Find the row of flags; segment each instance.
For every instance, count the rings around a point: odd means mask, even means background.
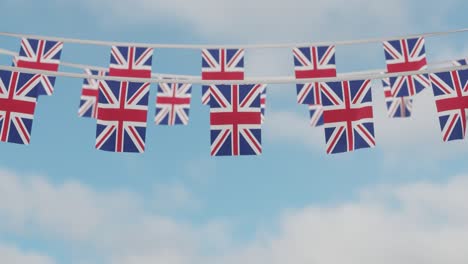
[[[105,70],[86,69],[85,73],[90,76],[83,83],[78,116],[96,119],[96,149],[115,152],[144,152],[146,133],[150,82],[96,80],[91,76],[105,76],[139,78],[151,78],[153,49],[141,47],[112,46],[109,68]],[[371,88],[371,80],[358,80],[335,82],[315,82],[296,85],[298,103],[308,107],[311,127],[324,126],[327,153],[341,153],[375,146]],[[210,124],[211,156],[258,155],[262,153],[261,129],[265,116],[267,90],[265,84],[243,85],[202,85],[202,104],[210,106]],[[468,106],[468,70],[392,77],[382,80],[389,117],[410,117],[414,97],[427,86],[433,89],[444,141],[464,138],[466,133],[466,110]],[[35,106],[40,95],[53,95],[55,77],[38,74],[29,74],[16,71],[0,71],[0,141],[29,145]],[[158,86],[154,122],[158,125],[187,125],[189,120],[192,86],[188,84],[160,82]],[[335,45],[293,48],[293,53],[296,79],[307,79],[336,77]],[[427,66],[423,37],[383,42],[388,73],[401,73],[425,70]],[[203,49],[202,54],[202,80],[244,80],[244,49]],[[21,50],[12,62],[15,67],[52,71],[58,71],[63,42],[23,38],[21,42]],[[453,62],[454,66],[467,65],[466,59]]]

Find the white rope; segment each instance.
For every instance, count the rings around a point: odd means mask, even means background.
[[[468,69],[468,65],[464,65],[462,66],[457,66],[438,68],[407,72],[397,73],[379,73],[361,74],[342,76],[331,78],[299,79],[289,80],[291,79],[281,79],[277,78],[273,79],[256,79],[237,81],[227,81],[223,80],[213,81],[199,80],[195,82],[185,79],[166,79],[162,80],[157,78],[133,78],[121,77],[101,76],[82,74],[67,72],[58,72],[21,68],[6,66],[0,66],[0,70],[15,71],[33,74],[41,74],[50,76],[76,78],[83,79],[87,78],[101,80],[126,81],[132,82],[169,83],[195,84],[208,85],[233,84],[281,84],[300,83],[325,82],[347,81],[371,79],[380,79],[392,77],[434,73],[451,71],[456,70],[464,70]]]
[[[201,76],[189,75],[166,74],[158,73],[152,73],[151,77],[160,80],[164,80],[164,82],[170,82],[166,80],[183,80],[189,83],[196,84],[201,82]],[[264,80],[268,80],[267,84],[268,83],[276,83],[276,81],[280,81],[284,83],[301,83],[293,76],[265,76],[267,77],[246,78],[245,82],[250,84],[255,83],[265,83],[260,81]],[[65,62],[61,62],[60,65],[72,68],[81,69],[83,70],[86,69],[102,71],[107,71],[108,69],[104,67],[95,66],[80,64]],[[387,72],[383,69],[373,69],[375,70],[370,70],[337,74],[338,77],[358,76],[372,74],[379,74]],[[455,60],[445,60],[443,61],[436,61],[428,66],[436,66],[448,64]],[[0,54],[3,54],[13,56],[17,56],[17,53],[9,50],[0,48]]]
[[[350,45],[359,44],[380,42],[405,38],[425,37],[429,37],[445,35],[464,32],[468,32],[468,28],[462,28],[464,29],[451,30],[418,34],[398,36],[352,40],[338,41],[295,43],[271,44],[253,44],[231,45],[199,45],[191,44],[187,45],[183,44],[155,44],[145,43],[123,42],[104,41],[57,37],[15,33],[7,32],[0,32],[0,36],[5,36],[21,38],[30,38],[64,42],[65,43],[71,43],[104,46],[130,46],[162,49],[166,48],[175,49],[213,49],[222,48],[229,49],[233,48],[254,49],[283,48],[292,48],[304,46],[343,45]]]

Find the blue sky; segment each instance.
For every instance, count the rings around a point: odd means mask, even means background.
[[[176,264],[207,263],[358,263],[467,263],[468,255],[464,247],[468,241],[468,209],[467,205],[468,171],[464,156],[468,153],[465,141],[442,144],[431,91],[425,91],[416,99],[413,118],[409,120],[390,120],[385,117],[382,91],[375,81],[373,91],[377,148],[332,156],[326,156],[322,128],[309,128],[306,109],[295,104],[295,85],[272,85],[269,90],[266,123],[263,130],[263,155],[258,157],[214,158],[209,157],[209,132],[208,109],[200,104],[200,86],[194,86],[189,126],[169,128],[153,126],[154,103],[150,105],[146,153],[138,155],[101,152],[94,149],[95,121],[77,118],[81,80],[57,78],[55,95],[40,98],[36,111],[31,146],[0,144],[0,259],[3,263],[34,264],[163,263]],[[232,1],[208,0],[193,1],[97,0],[68,1],[64,0],[4,0],[0,3],[2,31],[91,39],[161,43],[221,44],[295,42],[365,38],[465,28],[468,3],[460,0],[434,1],[307,1],[244,0]],[[293,63],[290,50],[246,50],[246,76],[291,75]],[[375,43],[348,47],[337,47],[338,72],[384,68],[384,55],[382,45]],[[155,50],[153,72],[199,75],[201,62],[200,52],[193,50]],[[468,56],[467,33],[426,39],[428,62]],[[62,61],[108,66],[109,48],[65,43]],[[19,39],[1,37],[0,48],[19,51]],[[12,58],[1,55],[0,64],[9,65]],[[155,90],[153,85],[149,102],[155,101]]]

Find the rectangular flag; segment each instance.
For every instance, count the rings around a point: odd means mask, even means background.
[[[100,80],[95,79],[91,78],[85,78],[83,83],[81,95],[80,100],[80,106],[78,112],[79,117],[85,117],[92,118],[96,119],[97,115],[97,110],[99,91],[99,84]],[[84,71],[86,75],[101,76],[107,76],[107,71],[103,70],[97,70],[85,69]]]
[[[156,102],[156,108],[155,123],[158,125],[167,125],[171,126],[176,125],[187,125],[189,121],[189,115],[191,96],[191,84],[169,83],[159,83],[158,90]]]
[[[151,48],[138,47],[120,46],[112,46],[111,51],[111,57],[109,71],[109,76],[127,77],[138,78],[151,78],[153,49]]]
[[[384,78],[382,81],[384,92],[387,111],[387,116],[391,118],[404,118],[411,117],[411,113],[412,109],[413,101],[412,97],[393,97],[391,93],[390,82],[389,78]]]

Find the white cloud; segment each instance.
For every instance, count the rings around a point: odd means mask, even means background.
[[[0,262],[8,264],[52,264],[56,263],[49,257],[30,252],[26,252],[22,251],[17,248],[10,246],[0,245]]]

